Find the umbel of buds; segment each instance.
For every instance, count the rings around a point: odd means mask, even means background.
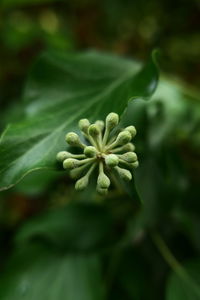
[[[113,129],[119,124],[119,115],[113,112],[107,115],[105,122],[101,120],[97,120],[94,124],[90,124],[89,119],[81,119],[79,122],[79,128],[81,131],[85,141],[85,143],[81,141],[79,135],[73,132],[68,133],[65,138],[67,143],[71,146],[81,148],[83,152],[82,154],[73,154],[66,151],[62,151],[57,154],[57,160],[63,163],[63,168],[69,170],[71,178],[76,179],[75,189],[82,190],[86,188],[89,182],[89,179],[93,171],[98,167],[97,190],[100,194],[106,194],[111,183],[109,176],[113,171],[118,173],[121,178],[128,181],[132,179],[132,175],[131,170],[138,167],[139,163],[135,151],[134,153],[135,147],[132,141],[136,134],[136,130],[134,126],[129,126],[122,130],[116,134],[113,133]]]

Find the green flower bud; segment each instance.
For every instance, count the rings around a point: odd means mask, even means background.
[[[73,169],[79,166],[80,162],[79,160],[71,158],[68,158],[64,160],[63,164],[63,168],[66,169]]]
[[[81,176],[83,169],[82,171],[81,167],[77,167],[79,168],[72,169],[70,172],[70,177],[73,179],[77,179]]]
[[[114,167],[118,165],[119,161],[119,159],[117,155],[113,154],[108,154],[110,155],[106,155],[105,160],[106,165],[110,167]]]
[[[133,125],[126,127],[125,130],[128,130],[131,134],[132,138],[134,138],[137,132],[135,126],[131,126]]]
[[[95,138],[100,134],[100,129],[98,125],[96,124],[92,124],[91,126],[90,124],[88,131],[89,135]]]
[[[102,194],[102,196],[107,194],[108,190],[109,189],[102,189],[97,187],[97,191],[101,196]]]
[[[72,157],[72,154],[66,151],[61,151],[57,153],[56,159],[60,162],[62,162],[66,159]]]
[[[139,165],[138,159],[137,161],[133,162],[131,165],[132,168],[137,168]]]
[[[110,180],[103,172],[99,174],[97,181],[97,188],[104,189],[108,189],[110,185]]]
[[[79,127],[83,135],[88,141],[89,145],[84,144],[75,132],[71,132],[66,135],[66,141],[69,145],[83,148],[81,153],[75,154],[65,151],[57,152],[57,160],[63,163],[63,167],[70,170],[69,174],[72,178],[77,180],[75,187],[78,190],[83,190],[88,185],[89,179],[97,166],[99,169],[99,174],[97,180],[97,191],[102,195],[106,194],[111,183],[109,177],[104,173],[104,169],[107,165],[108,172],[112,167],[118,172],[119,176],[125,180],[132,180],[131,167],[135,168],[139,165],[136,153],[134,153],[135,147],[130,141],[136,135],[136,130],[134,126],[129,126],[119,133],[119,130],[111,131],[119,122],[119,115],[113,112],[107,115],[105,123],[101,120],[97,120],[94,124],[90,124],[89,119],[81,119],[79,122]]]
[[[79,191],[83,190],[88,186],[89,180],[88,176],[86,176],[88,175],[84,176],[77,181],[75,185],[75,189]]]
[[[85,133],[86,134],[87,134],[89,126],[90,126],[90,123],[88,119],[81,119],[78,124],[81,131]]]
[[[115,167],[115,168],[117,171],[119,175],[123,180],[130,181],[132,179],[132,175],[131,172],[125,169],[119,167]]]
[[[101,132],[104,128],[104,121],[100,120],[98,120],[94,123],[100,128]]]
[[[127,152],[131,152],[135,150],[135,146],[131,143],[127,143],[127,144],[116,148],[112,149],[112,153]]]
[[[124,154],[120,156],[120,157],[126,161],[127,162],[132,163],[136,161],[137,161],[137,156],[135,152],[128,152]]]
[[[123,146],[123,151],[134,151],[135,149],[135,145],[131,143],[127,143],[127,144]]]
[[[113,143],[116,143],[116,145],[122,145],[127,143],[131,141],[132,137],[130,132],[126,130],[125,130],[121,132],[120,132],[118,136],[117,137],[116,141]]]
[[[79,136],[75,133],[73,132],[71,132],[67,134],[65,138],[67,143],[72,146],[80,147],[84,146],[83,145],[80,140]]]
[[[95,157],[97,153],[97,151],[95,147],[93,146],[87,146],[86,148],[85,146],[84,153],[87,157]]]
[[[119,123],[119,118],[118,114],[111,112],[113,113],[109,113],[106,118],[106,127],[110,130],[112,130],[116,125],[117,127],[118,121]]]

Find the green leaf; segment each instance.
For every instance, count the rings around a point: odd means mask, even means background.
[[[33,196],[40,195],[45,192],[48,191],[50,194],[52,190],[53,192],[55,187],[53,184],[54,183],[61,177],[62,173],[54,171],[46,170],[41,170],[36,173],[36,172],[29,173],[19,184],[15,186],[15,192],[22,194],[29,195]]]
[[[73,204],[61,209],[54,209],[40,215],[27,222],[19,231],[16,237],[16,241],[18,245],[26,244],[32,240],[40,240],[60,249],[82,251],[99,249],[108,245],[114,241],[113,221],[107,210],[103,207],[98,205],[84,204]]]
[[[100,273],[100,266],[97,256],[89,255],[62,255],[60,256],[46,248],[39,246],[35,246],[30,248],[22,249],[15,254],[10,260],[6,270],[0,278],[0,300],[15,300],[21,299],[28,300],[32,299],[43,300],[61,300],[65,299],[74,300],[100,300],[104,299],[103,290]]]
[[[135,182],[134,176],[134,172],[133,172],[130,170],[132,174],[132,180],[128,182],[120,178],[120,177],[116,172],[116,178],[118,183],[123,189],[130,198],[131,199],[134,201],[134,205],[137,207],[140,207],[142,203],[142,199],[141,199],[139,194],[138,193],[137,188]]]
[[[116,280],[118,288],[122,289],[123,293],[131,298],[127,299],[151,299],[150,293],[151,289],[151,282],[149,278],[150,274],[148,269],[145,264],[144,257],[133,248],[127,248],[122,255],[120,262],[118,271],[116,275]],[[146,287],[144,290],[144,286]]]
[[[185,94],[185,92],[182,86],[176,83],[165,78],[161,78],[156,91],[148,105],[147,111],[149,122],[148,138],[149,144],[152,149],[156,149],[165,143],[171,143],[171,138],[173,135],[173,140],[175,134],[180,136],[183,135],[183,125],[189,112],[189,102],[188,100],[189,96]]]
[[[158,74],[156,65],[153,58],[143,70],[138,64],[128,60],[109,55],[92,52],[81,54],[68,54],[48,53],[41,56],[38,60],[33,68],[24,93],[24,99],[27,104],[25,112],[25,117],[21,122],[14,124],[8,126],[2,135],[0,142],[0,173],[1,177],[0,190],[8,189],[21,180],[27,174],[35,170],[50,168],[55,169],[57,168],[55,156],[57,152],[65,149],[66,145],[64,139],[66,132],[73,130],[77,130],[77,123],[80,118],[88,118],[92,121],[102,118],[104,119],[107,114],[112,111],[122,114],[129,100],[135,97],[143,97],[151,96],[155,89],[158,79]]]
[[[183,278],[174,273],[172,273],[168,280],[166,292],[166,300],[199,300],[200,298],[200,260],[196,259],[189,262],[184,265],[184,268],[187,273],[187,275]]]
[[[199,109],[195,109],[198,103],[197,95],[190,93],[190,91],[184,89],[184,86],[165,78],[161,78],[157,88],[150,101],[138,100],[130,102],[124,117],[124,127],[131,123],[137,127],[137,134],[134,140],[140,165],[134,172],[134,179],[139,195],[143,202],[143,209],[139,218],[143,225],[151,226],[162,220],[169,213],[172,208],[179,200],[181,196],[181,192],[184,193],[183,189],[187,186],[182,184],[188,180],[185,174],[183,162],[181,160],[180,152],[178,152],[177,145],[181,145],[186,143],[186,138],[190,143],[192,128],[198,128],[195,126],[199,113]],[[131,188],[131,184],[127,186]]]

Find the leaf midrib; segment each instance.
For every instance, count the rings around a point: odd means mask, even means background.
[[[89,101],[88,102],[87,106],[78,113],[78,112],[65,122],[54,130],[51,134],[49,134],[39,142],[37,143],[22,155],[21,155],[0,171],[0,175],[1,174],[18,161],[20,161],[22,158],[27,156],[27,154],[34,150],[40,145],[53,136],[54,134],[63,129],[69,124],[72,123],[87,111],[93,105],[106,95],[112,92],[112,90],[116,88],[122,84],[125,81],[135,74],[134,66],[131,67],[125,74],[106,87],[102,92],[94,97]],[[24,177],[35,170],[52,169],[49,167],[44,167],[40,167],[32,168],[24,173],[16,182],[10,185],[0,188],[0,191],[7,189],[13,186],[17,183]],[[3,142],[4,137],[9,129],[10,127],[3,132],[0,141],[0,147]],[[49,149],[46,153],[45,151],[45,157],[50,151]]]

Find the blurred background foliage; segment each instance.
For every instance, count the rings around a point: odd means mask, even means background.
[[[2,0],[0,10],[1,71],[0,75],[1,89],[1,101],[7,103],[9,99],[19,96],[23,81],[35,56],[43,50],[49,48],[54,48],[66,51],[80,50],[90,48],[95,48],[134,57],[145,60],[153,48],[159,46],[162,50],[162,70],[183,77],[188,83],[198,86],[200,82],[199,74],[200,32],[200,25],[199,21],[200,9],[199,1],[176,0],[162,1],[127,0],[123,1],[117,0],[102,1],[88,0],[77,1],[45,0]],[[13,87],[8,89],[7,84]]]
[[[94,207],[82,208],[65,210],[61,209],[78,197],[81,204],[88,196],[88,192],[76,196],[71,180],[57,173],[44,171],[29,175],[17,186],[0,194],[0,269],[8,261],[11,267],[7,269],[6,282],[1,283],[0,287],[7,286],[12,290],[17,275],[11,269],[20,269],[23,281],[26,273],[21,265],[24,256],[29,262],[29,255],[35,263],[29,274],[31,280],[36,281],[45,267],[52,263],[52,267],[47,276],[52,283],[60,264],[67,265],[67,271],[61,270],[60,278],[73,278],[67,283],[68,293],[57,295],[57,291],[63,290],[63,282],[55,284],[52,289],[52,299],[83,300],[103,299],[100,295],[105,293],[99,285],[100,278],[98,274],[103,272],[108,292],[108,299],[146,299],[189,300],[200,299],[198,282],[191,282],[191,278],[199,278],[200,272],[199,262],[200,250],[200,206],[199,202],[200,166],[200,107],[199,103],[200,65],[200,2],[196,0],[160,0],[101,0],[1,0],[0,5],[0,101],[1,105],[0,124],[1,131],[7,123],[20,120],[21,116],[21,96],[25,80],[33,62],[41,51],[52,49],[70,53],[91,48],[122,55],[142,61],[146,60],[153,48],[161,48],[160,68],[165,75],[148,109],[148,128],[145,139],[151,152],[141,165],[140,178],[145,189],[142,193],[142,198],[146,199],[144,213],[135,219],[130,218],[131,212],[137,210],[128,200],[124,205],[118,197],[109,200],[106,205],[106,214],[100,209],[97,220],[93,220]],[[159,253],[167,253],[160,239],[153,235],[153,240],[142,227],[144,223],[149,229],[158,228],[171,248],[175,256],[183,263],[188,260],[189,280],[182,281],[184,273],[178,279],[174,273],[169,279],[170,269]],[[80,256],[70,260],[62,255],[62,261],[55,250],[59,247],[59,253],[66,253],[65,245],[70,245],[70,255],[80,251],[89,252],[95,249],[104,253],[101,268],[96,261],[96,257],[89,257],[86,263]],[[40,246],[19,251],[13,255],[14,244],[21,245],[33,237],[38,240],[44,234],[53,253],[46,254],[47,249]],[[46,212],[47,208],[55,208],[55,213],[45,214],[45,218],[29,222],[30,217]],[[40,286],[34,285],[36,291],[32,299],[41,299],[43,285],[49,283],[44,281]],[[76,278],[87,278],[80,288],[80,294],[74,295]],[[135,238],[127,245],[120,242],[120,246],[113,249],[112,245],[131,236]],[[22,298],[14,299],[12,294],[4,296],[4,291],[0,289],[0,296],[4,299],[18,300]],[[154,174],[162,174],[159,182],[154,181]],[[97,274],[93,280],[91,289],[90,272]],[[139,152],[143,153],[145,146],[138,144]],[[81,223],[71,222],[75,214]],[[84,223],[83,231],[87,233],[86,239],[82,239],[82,227]],[[134,111],[129,106],[130,111],[129,118]],[[107,216],[108,211],[112,211],[111,216]],[[65,219],[69,218],[69,223],[65,224]],[[28,226],[20,228],[28,221]],[[106,242],[106,250],[101,246]],[[105,265],[110,265],[106,272]],[[46,294],[43,300],[49,299]],[[63,238],[58,240],[58,234]]]

